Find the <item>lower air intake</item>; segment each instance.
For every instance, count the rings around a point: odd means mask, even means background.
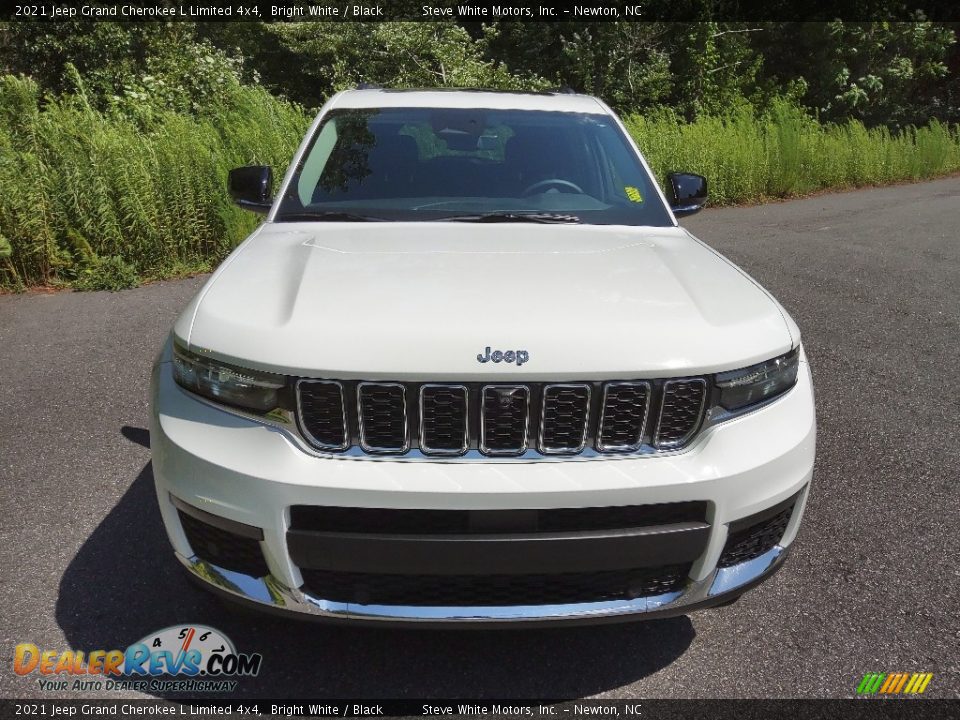
[[[771,517],[755,522],[749,518],[737,524],[732,528],[717,566],[723,568],[752,560],[766,553],[781,541],[786,531],[794,507],[792,504]],[[746,527],[736,527],[746,523]]]
[[[310,570],[303,569],[304,590],[315,597],[331,601],[367,605],[432,606],[450,607],[543,605],[625,600],[680,591],[685,586],[690,566],[685,564],[640,569],[597,572],[530,575],[389,575]]]
[[[243,537],[208,524],[178,509],[179,518],[188,542],[193,552],[197,557],[221,568],[254,577],[265,577],[269,573],[258,541],[251,538]]]

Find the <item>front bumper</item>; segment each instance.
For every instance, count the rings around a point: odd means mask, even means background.
[[[206,587],[261,608],[318,619],[326,618],[375,623],[393,622],[433,624],[590,621],[671,615],[723,603],[761,582],[780,567],[800,525],[811,478],[815,449],[815,422],[809,368],[803,361],[798,385],[783,397],[758,411],[707,429],[689,450],[671,456],[504,464],[493,462],[398,462],[316,457],[304,453],[279,430],[248,420],[198,400],[174,384],[167,362],[155,367],[151,442],[158,499],[168,535],[179,560]],[[682,586],[627,599],[551,604],[401,604],[331,600],[305,581],[304,551],[297,550],[291,508],[305,506],[463,511],[491,511],[562,508],[596,508],[690,502],[704,502],[705,516],[695,531],[701,541],[686,567]],[[192,547],[182,523],[186,514],[246,534],[259,546],[264,569],[241,572],[217,565],[203,549]],[[736,530],[745,520],[787,503],[793,509],[774,543],[742,562],[722,562],[731,526]],[[622,536],[597,546],[599,562],[633,552],[668,556],[677,543]],[[507,563],[508,549],[488,549],[470,556],[471,562],[492,563],[500,551]],[[336,563],[348,570],[352,557],[369,564],[371,554],[343,554]]]
[[[366,605],[323,600],[298,589],[284,588],[274,577],[256,578],[216,567],[196,557],[186,558],[178,553],[176,557],[200,585],[232,601],[267,612],[306,619],[346,621],[355,624],[385,625],[414,623],[425,626],[481,623],[485,626],[514,624],[520,622],[543,624],[583,624],[634,619],[654,619],[674,616],[730,602],[765,580],[779,570],[788,554],[787,548],[776,546],[759,557],[734,567],[718,569],[705,580],[690,583],[685,591],[627,600],[550,605],[510,606],[428,606]]]

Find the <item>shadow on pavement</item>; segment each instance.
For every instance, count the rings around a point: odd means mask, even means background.
[[[162,524],[154,492],[152,466],[148,462],[118,503],[82,546],[62,576],[55,616],[73,650],[123,649],[150,633],[175,624],[200,623],[216,627],[232,639],[239,652],[261,652],[264,658],[259,677],[242,679],[233,698],[543,698],[570,699],[599,693],[629,684],[670,664],[688,648],[695,634],[688,617],[638,623],[585,627],[494,631],[412,630],[351,628],[229,613],[216,598],[193,587],[172,554]],[[122,433],[129,438],[143,438],[147,432],[125,427]]]
[[[127,439],[136,444],[148,449],[150,448],[150,438],[149,431],[143,428],[134,427],[125,425],[121,427],[121,434]]]

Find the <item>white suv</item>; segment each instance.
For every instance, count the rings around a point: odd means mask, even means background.
[[[700,210],[706,200],[706,181],[698,175],[672,174],[666,200],[617,116],[596,98],[573,94],[363,90],[336,94],[320,111],[273,198],[269,167],[233,170],[229,188],[237,204],[266,214],[265,221],[217,270],[180,316],[153,372],[152,450],[158,502],[176,557],[203,585],[243,604],[311,617],[373,622],[548,622],[661,616],[729,602],[777,570],[799,528],[816,455],[813,390],[798,328],[780,305],[749,276],[677,225],[675,217]]]

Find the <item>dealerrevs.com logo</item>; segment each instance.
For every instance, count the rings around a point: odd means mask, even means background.
[[[232,641],[221,632],[208,626],[194,624],[169,627],[147,636],[123,650],[40,650],[35,644],[21,643],[15,647],[13,669],[18,676],[39,675],[38,682],[42,690],[104,691],[130,689],[144,691],[233,691],[238,683],[234,678],[256,676],[260,670],[262,655],[258,653],[238,653]]]

